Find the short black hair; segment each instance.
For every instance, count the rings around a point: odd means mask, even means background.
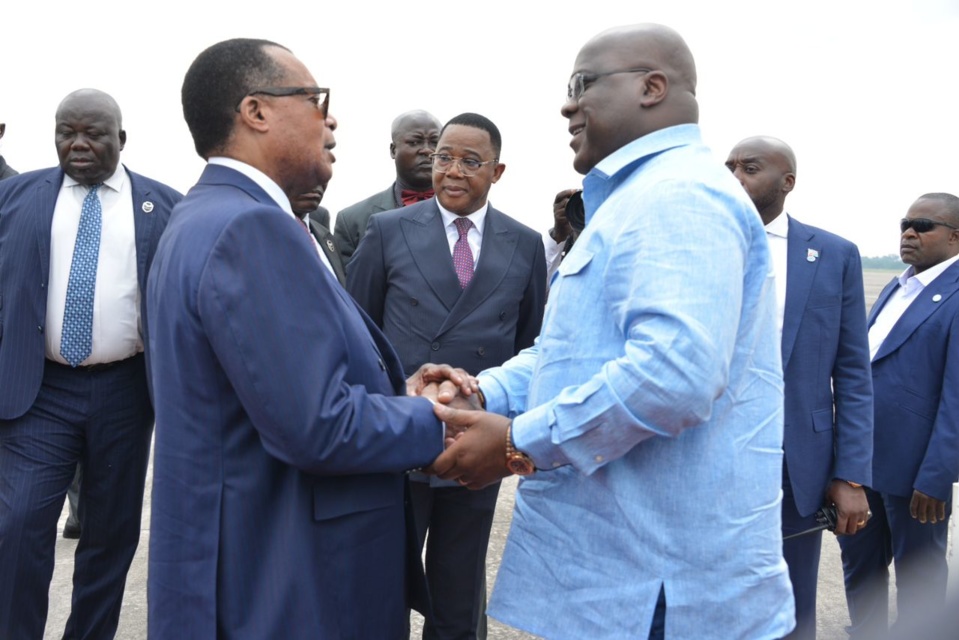
[[[925,194],[920,196],[919,200],[927,199],[936,200],[942,203],[946,213],[951,219],[955,226],[959,226],[959,197],[945,192],[934,192]]]
[[[205,159],[221,151],[233,132],[235,108],[252,89],[269,85],[283,79],[284,71],[266,51],[266,47],[287,48],[267,40],[238,38],[217,43],[206,49],[194,60],[185,76],[181,91],[181,99],[184,117],[192,135],[197,153]]]
[[[440,138],[449,125],[459,125],[472,127],[486,131],[489,135],[494,153],[497,159],[500,157],[502,144],[499,130],[493,122],[484,116],[474,113],[467,112],[456,116],[449,120],[443,127],[440,133]]]

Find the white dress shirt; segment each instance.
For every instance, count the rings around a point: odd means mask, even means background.
[[[208,164],[221,165],[238,171],[260,186],[282,209],[301,224],[305,225],[316,250],[323,264],[336,279],[335,272],[328,258],[320,247],[316,238],[310,230],[307,217],[301,218],[293,212],[289,199],[279,186],[263,172],[248,164],[232,158],[216,156],[208,159]]]
[[[439,199],[435,200],[440,211],[448,240],[451,256],[459,236],[459,232],[455,224],[456,219],[462,217],[468,218],[473,224],[466,235],[473,257],[474,269],[478,262],[485,223],[485,218],[488,208],[488,202],[484,203],[481,208],[474,212],[465,216],[460,216],[447,210],[440,204]]]
[[[958,260],[959,256],[955,256],[917,274],[911,265],[898,276],[899,286],[889,297],[886,303],[882,308],[869,330],[870,359],[874,359],[882,344],[900,318],[909,306],[919,295],[930,284],[950,266]]]
[[[780,343],[782,336],[786,295],[788,260],[788,216],[784,210],[780,215],[765,226],[771,258],[771,263],[775,278],[777,309],[777,315]]]
[[[81,364],[85,366],[123,360],[143,351],[140,329],[140,306],[132,187],[125,169],[120,165],[112,176],[108,178],[98,192],[102,210],[100,239],[94,300],[91,354]],[[51,225],[50,264],[46,317],[45,344],[47,359],[67,364],[60,351],[67,288],[83,202],[90,189],[65,174],[58,196]]]

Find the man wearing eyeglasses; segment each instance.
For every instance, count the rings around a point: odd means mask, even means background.
[[[337,214],[334,231],[337,244],[345,263],[348,263],[366,232],[369,219],[374,214],[416,203],[433,197],[431,155],[435,150],[441,123],[434,115],[422,110],[414,110],[399,115],[394,120],[391,127],[390,157],[395,161],[396,179],[390,187],[346,208]]]
[[[775,297],[765,232],[744,190],[700,140],[694,59],[681,36],[665,26],[646,24],[607,30],[585,44],[576,59],[561,113],[568,121],[574,167],[584,178],[585,227],[553,278],[542,331],[535,344],[501,366],[478,375],[478,392],[467,396],[491,413],[437,406],[437,414],[449,423],[466,428],[433,465],[436,474],[476,489],[511,473],[521,475],[508,542],[490,603],[490,616],[536,635],[551,638],[781,638],[794,627],[793,604],[781,546],[782,374],[775,324]],[[451,373],[441,367],[430,367],[411,380],[412,388]]]
[[[199,181],[173,215],[158,249],[147,290],[152,380],[157,409],[149,578],[150,638],[399,638],[404,634],[409,592],[426,586],[404,510],[405,471],[428,463],[442,450],[444,431],[425,398],[405,398],[405,380],[393,348],[342,288],[291,203],[331,178],[336,121],[329,112],[329,89],[320,88],[307,68],[283,46],[261,40],[236,39],[215,44],[197,56],[184,79],[181,102],[198,154],[208,162]]]
[[[927,613],[939,611],[944,605],[947,582],[946,544],[953,483],[959,478],[959,263],[959,197],[945,193],[928,193],[914,202],[901,222],[900,256],[909,267],[882,290],[869,317],[869,343],[875,399],[874,451],[871,486],[866,492],[873,515],[859,535],[840,538],[853,639],[884,638],[888,624],[888,565],[895,559],[898,619],[894,627],[903,633],[915,628]]]
[[[450,120],[443,128],[432,159],[435,198],[371,217],[368,231],[348,268],[348,290],[395,346],[408,376],[426,362],[448,362],[473,374],[502,363],[532,344],[540,328],[545,300],[545,257],[540,235],[493,207],[488,200],[489,190],[507,168],[501,161],[500,131],[488,118],[467,112]],[[453,483],[415,473],[410,488],[421,546],[429,530],[426,552],[426,573],[436,618],[424,624],[424,639],[485,638],[485,557],[499,486],[498,482],[474,493]]]
[[[776,277],[778,335],[782,344],[785,403],[782,519],[784,537],[817,527],[816,511],[825,504],[837,508],[836,535],[853,535],[867,524],[868,507],[863,485],[871,485],[872,422],[873,412],[863,279],[859,252],[853,243],[820,229],[805,225],[784,212],[784,201],[796,184],[796,160],[792,149],[783,141],[770,137],[750,137],[738,143],[729,154],[726,165],[743,186],[756,207],[765,226]],[[797,627],[789,636],[790,640],[813,640],[816,636],[816,601],[822,533],[801,534],[784,541],[783,548],[796,601]]]
[[[28,172],[0,182],[0,577],[0,638],[43,638],[48,608],[48,591],[54,569],[56,525],[79,462],[86,471],[81,490],[81,535],[75,551],[71,607],[63,638],[112,638],[116,632],[126,577],[139,542],[142,505],[154,415],[147,384],[145,316],[141,305],[153,256],[171,211],[182,196],[167,186],[126,169],[119,160],[127,139],[119,106],[111,96],[96,89],[82,89],[65,96],[56,111],[55,143],[60,162],[57,167]]]

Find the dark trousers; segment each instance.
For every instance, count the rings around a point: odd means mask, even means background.
[[[822,538],[821,532],[816,532],[783,541],[783,554],[787,564],[794,595],[796,614],[796,628],[786,637],[791,640],[816,640],[816,609],[818,576],[821,552]],[[818,525],[814,514],[802,517],[796,508],[792,488],[784,466],[784,475],[782,509],[782,532],[784,537],[810,529]]]
[[[423,640],[484,640],[486,636],[486,557],[489,539],[500,482],[475,492],[461,487],[430,487],[428,483],[413,481],[411,485],[411,497],[420,549],[426,541],[426,577],[432,603],[433,620],[424,622]]]
[[[113,638],[116,632],[126,576],[138,543],[145,477],[152,430],[153,414],[147,391],[144,361],[142,354],[108,368],[90,371],[47,363],[38,397],[29,411],[15,420],[0,420],[0,577],[0,638],[7,640],[33,640],[43,637],[48,607],[48,590],[53,571],[58,519],[79,461],[83,466],[81,524],[83,535],[76,548],[71,612],[63,638]]]
[[[850,637],[854,639],[873,640],[886,637],[888,629],[888,600],[889,564],[895,560],[898,616],[894,629],[907,633],[944,607],[948,573],[946,558],[947,529],[951,503],[947,504],[945,521],[923,524],[911,517],[909,511],[910,498],[883,494],[866,489],[872,516],[865,527],[856,536],[840,536],[847,602],[851,621]]]

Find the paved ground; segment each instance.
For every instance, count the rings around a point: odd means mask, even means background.
[[[844,626],[849,623],[842,584],[842,574],[838,545],[833,536],[827,534],[824,539],[818,599],[818,628],[820,640],[845,640]],[[150,532],[149,519],[149,494],[152,484],[152,467],[147,477],[147,496],[140,545],[128,578],[123,608],[117,637],[122,640],[138,640],[146,638],[146,591],[147,551]],[[52,640],[59,638],[69,612],[73,558],[77,542],[60,538],[57,543],[57,562],[50,593],[50,609],[45,639]],[[509,525],[516,483],[515,478],[505,480],[501,491],[491,539],[488,560],[489,586],[494,582]],[[871,306],[880,289],[892,278],[891,272],[866,272],[867,303]],[[534,637],[490,620],[489,640],[518,640]],[[419,621],[414,619],[414,637],[418,637]],[[61,532],[66,516],[65,509],[59,524]],[[958,572],[953,572],[952,585],[956,585]]]

